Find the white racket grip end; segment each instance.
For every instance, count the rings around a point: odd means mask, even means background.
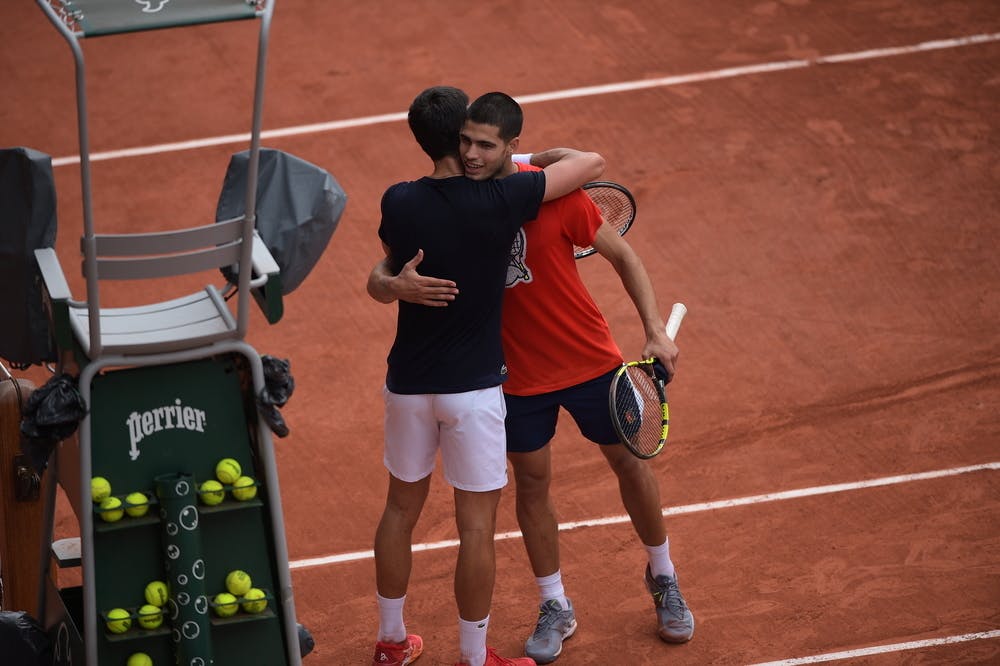
[[[666,324],[666,333],[671,340],[675,339],[681,323],[687,312],[686,306],[682,303],[674,303]]]

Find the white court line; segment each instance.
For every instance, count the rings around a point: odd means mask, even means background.
[[[870,480],[813,487],[718,501],[670,507],[663,509],[664,516],[692,513],[835,493],[927,480],[989,470],[1000,470],[1000,461],[977,465],[879,478]],[[332,555],[294,560],[289,563],[290,569],[300,569],[374,558],[373,549]],[[630,520],[626,514],[608,517],[560,523],[559,532],[581,528],[626,523]],[[411,551],[418,552],[458,547],[459,543],[457,538],[429,543],[414,544]],[[522,538],[519,530],[495,534],[495,541]]]
[[[941,645],[953,644],[975,640],[1000,638],[1000,629],[954,636],[878,646],[812,656],[753,664],[752,666],[796,666],[802,664],[811,664],[893,652],[897,652]]]
[[[807,67],[813,65],[832,64],[896,56],[1000,41],[1000,32],[921,42],[913,45],[876,49],[819,57],[812,59],[797,59],[722,69],[711,71],[603,85],[584,87],[516,97],[522,105],[563,99],[617,93],[659,87],[664,87]],[[250,139],[250,133],[244,133],[125,149],[90,153],[91,162],[194,149],[227,144],[246,144]],[[267,130],[261,133],[262,140],[298,135],[318,133],[405,120],[406,112],[386,114]],[[53,158],[51,166],[56,167],[80,163],[79,155]]]

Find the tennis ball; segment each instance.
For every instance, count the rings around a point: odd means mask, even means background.
[[[169,593],[167,585],[161,581],[157,580],[151,582],[145,587],[144,596],[148,604],[157,607],[163,607],[167,602],[169,598]]]
[[[242,475],[242,469],[239,463],[234,458],[224,458],[217,463],[215,471],[217,479],[224,484],[231,485]]]
[[[149,655],[142,653],[133,653],[128,659],[126,666],[153,666],[153,662]]]
[[[210,506],[218,505],[225,499],[225,493],[222,484],[218,481],[211,479],[202,483],[199,489],[200,496],[203,503]]]
[[[267,601],[265,593],[260,588],[251,588],[243,595],[244,601],[241,606],[245,613],[255,614],[260,613],[266,609],[267,605]]]
[[[107,612],[106,617],[106,627],[111,633],[120,634],[127,632],[131,626],[131,618],[130,614],[127,610],[120,608],[115,608]]]
[[[252,588],[252,582],[251,578],[245,571],[239,570],[233,570],[227,576],[225,580],[225,585],[229,593],[238,597],[246,594]]]
[[[154,629],[159,627],[163,621],[163,616],[162,611],[157,605],[147,604],[139,608],[138,613],[138,622],[141,627],[145,629]]]
[[[119,520],[123,517],[124,513],[122,507],[122,501],[117,497],[112,496],[104,499],[100,504],[100,515],[103,520],[107,522],[115,522]]]
[[[233,484],[232,494],[234,498],[240,501],[244,501],[252,499],[257,496],[257,487],[253,478],[248,476],[240,476]]]
[[[111,495],[111,486],[107,479],[103,477],[98,476],[92,478],[91,485],[92,500],[96,503],[100,503]]]
[[[235,614],[238,610],[239,606],[237,602],[236,597],[231,594],[223,591],[215,596],[213,602],[214,612],[220,617],[229,617]]]
[[[125,511],[130,517],[139,517],[143,516],[147,513],[149,508],[148,503],[148,498],[143,492],[134,492],[127,495],[125,499],[126,506]]]

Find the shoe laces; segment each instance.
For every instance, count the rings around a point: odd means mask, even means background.
[[[539,619],[532,637],[538,638],[553,629],[553,625],[559,620],[561,615],[564,611],[557,607],[556,601],[549,601],[541,605],[539,612]]]
[[[502,657],[492,648],[487,647],[487,651],[486,666],[505,666],[514,664],[515,660]]]
[[[658,588],[653,594],[656,605],[665,609],[672,614],[679,617],[683,615],[687,609],[685,600],[680,592],[676,578],[665,576],[661,576],[655,581]]]

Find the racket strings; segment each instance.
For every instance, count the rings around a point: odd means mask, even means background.
[[[595,181],[584,186],[583,190],[600,210],[602,217],[619,235],[624,235],[631,226],[635,218],[636,210],[635,202],[630,193],[622,186],[615,183],[600,181]],[[574,258],[579,259],[593,254],[597,251],[591,246],[584,247],[573,245]]]
[[[617,231],[630,222],[633,216],[634,206],[626,195],[618,189],[607,187],[598,187],[587,191],[601,211],[605,221]]]
[[[657,385],[648,372],[639,366],[630,366],[617,376],[613,388],[613,396],[616,419],[622,435],[638,452],[649,455],[655,453],[662,445],[663,414]]]

